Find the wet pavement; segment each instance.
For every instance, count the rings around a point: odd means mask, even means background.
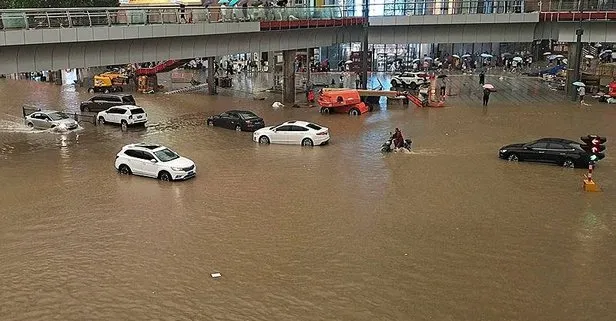
[[[262,101],[250,98],[267,85],[233,89],[247,94],[233,97],[229,92],[211,98],[200,93],[169,95],[134,95],[151,118],[148,127],[123,132],[117,127],[82,124],[83,130],[66,134],[30,131],[22,125],[21,105],[74,110],[91,95],[73,88],[33,82],[0,80],[0,93],[6,98],[0,109],[0,169],[3,187],[0,193],[0,320],[525,320],[612,320],[615,313],[616,214],[616,162],[609,156],[614,148],[616,109],[611,105],[597,103],[582,109],[538,81],[516,77],[487,79],[497,87],[487,108],[480,107],[478,77],[452,76],[453,93],[444,109],[387,107],[359,117],[319,114],[317,108],[270,108],[275,96]],[[591,194],[581,191],[582,170],[548,165],[506,162],[496,158],[499,146],[544,137],[576,138],[592,132],[608,137],[607,157],[599,163],[594,175],[604,191]],[[332,142],[324,147],[260,146],[251,141],[251,134],[204,126],[206,117],[233,108],[250,108],[271,124],[291,119],[310,120],[330,128]],[[163,143],[196,162],[199,172],[194,180],[166,183],[146,178],[118,175],[112,166],[115,155],[124,144],[143,141]],[[414,141],[412,153],[380,154],[379,147],[395,126]],[[209,277],[214,271],[223,274],[218,280]]]

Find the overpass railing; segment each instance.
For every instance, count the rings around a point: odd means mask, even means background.
[[[14,9],[0,10],[0,28],[5,29],[71,28],[76,27],[82,27],[126,25],[169,24],[265,21],[312,20],[328,20],[341,19],[350,15],[341,7],[334,6],[316,7],[292,7],[288,8],[280,7],[247,7],[249,8],[212,6],[208,8],[201,7],[195,8],[188,7],[184,8],[166,6],[164,7],[122,7],[106,8]]]
[[[610,11],[616,11],[616,1],[612,0],[546,0],[542,1],[539,1],[540,12],[567,12]]]

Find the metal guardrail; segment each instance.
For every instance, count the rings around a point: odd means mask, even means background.
[[[612,0],[545,0],[543,1],[539,1],[539,7],[541,12],[573,12],[596,11],[616,11],[616,1]]]
[[[182,8],[178,6],[89,8],[66,8],[10,9],[0,10],[0,29],[32,29],[86,27],[124,25],[143,25],[197,23],[291,21],[297,20],[320,21],[362,17],[362,6],[351,4],[342,6],[304,7],[231,7],[219,6],[199,7],[189,6]],[[394,0],[394,2],[385,4],[371,4],[369,10],[371,17],[384,16],[415,16],[481,14],[499,14],[533,12],[557,12],[616,11],[616,0],[557,0],[539,1],[517,0],[461,0],[457,1],[447,0]]]
[[[83,113],[77,112],[63,111],[66,115],[72,118],[79,123],[83,122],[87,122],[92,124],[97,125],[96,114],[94,113]],[[37,107],[25,105],[22,107],[22,113],[24,118],[29,115],[35,112],[43,110]]]
[[[14,9],[0,10],[0,29],[36,29],[128,25],[178,24],[193,23],[240,22],[253,21],[321,20],[341,19],[347,16],[342,7],[330,6],[309,8],[305,7],[293,7],[289,8],[273,7],[247,7],[249,8],[212,6],[208,8],[198,7],[190,7],[182,8],[165,6],[166,7],[72,8],[48,9]]]

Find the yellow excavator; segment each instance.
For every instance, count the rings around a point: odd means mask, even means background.
[[[125,83],[127,78],[126,75],[116,72],[106,72],[101,74],[94,76],[94,85],[87,90],[91,93],[98,92],[110,93],[109,92],[123,92],[123,86]]]

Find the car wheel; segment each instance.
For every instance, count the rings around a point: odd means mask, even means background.
[[[124,175],[131,175],[132,173],[131,169],[126,165],[123,164],[119,166],[119,172]]]
[[[301,144],[302,146],[306,146],[310,147],[314,146],[314,142],[309,138],[306,138],[302,140]]]
[[[507,159],[511,162],[515,162],[519,161],[519,159],[517,155],[515,154],[510,154]]]
[[[264,135],[259,137],[259,143],[262,144],[269,144],[270,142],[269,138],[266,136]]]
[[[409,85],[410,89],[415,90],[417,88],[417,84],[414,82],[413,82]]]
[[[394,87],[398,87],[398,84],[396,80],[392,80],[391,82],[391,86]]]
[[[331,112],[330,108],[321,108],[320,111],[323,114],[330,114]]]
[[[349,111],[349,115],[354,116],[359,116],[361,114],[359,110],[355,108],[354,108]]]
[[[33,123],[27,123],[27,126],[31,129],[35,128],[34,127]]]
[[[236,131],[242,131],[240,124],[239,126],[238,124],[235,128]]]
[[[90,112],[89,106],[88,108],[87,106],[83,108],[83,112]]]
[[[126,121],[124,120],[122,120],[121,123],[121,127],[122,131],[126,131],[128,129],[128,125]]]
[[[90,93],[94,93],[95,92],[94,88],[89,88],[88,91]]]
[[[170,181],[172,180],[171,176],[168,172],[164,171],[163,171],[159,173],[159,179],[162,181]]]
[[[575,163],[570,159],[565,159],[563,163],[563,167],[569,168],[573,168],[575,167]]]
[[[105,121],[104,116],[103,118],[102,116],[98,118],[98,120],[99,124],[104,125],[105,123]]]
[[[209,126],[214,126],[214,125],[213,121],[209,120],[207,122],[208,127]]]

